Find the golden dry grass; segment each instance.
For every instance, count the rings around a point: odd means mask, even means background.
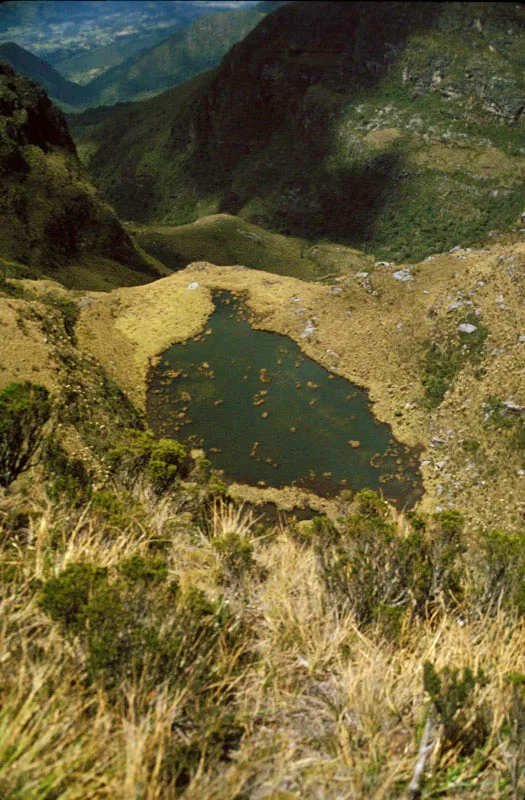
[[[4,530],[17,511],[28,513],[29,526],[2,538],[2,569],[11,568],[16,578],[2,582],[2,626],[0,632],[0,788],[5,800],[70,800],[161,800],[178,797],[229,800],[236,798],[402,798],[413,771],[428,703],[422,680],[423,662],[432,661],[438,670],[448,666],[485,670],[487,683],[477,687],[463,722],[466,731],[482,708],[486,708],[490,735],[480,752],[465,758],[458,747],[447,745],[439,727],[426,769],[428,796],[454,797],[461,786],[461,797],[516,798],[509,776],[514,769],[520,781],[519,746],[504,730],[512,723],[512,693],[505,676],[525,668],[525,627],[502,610],[491,617],[451,611],[425,620],[407,619],[398,639],[390,642],[372,628],[364,632],[356,624],[351,612],[339,613],[326,593],[312,546],[299,544],[283,527],[264,537],[254,537],[252,512],[218,502],[210,511],[207,536],[194,537],[190,523],[168,499],[157,501],[143,489],[138,492],[150,518],[147,524],[130,521],[129,529],[116,532],[88,508],[74,513],[41,500],[12,496],[1,503]],[[192,686],[171,690],[164,684],[150,692],[139,677],[124,679],[111,694],[102,683],[86,681],[86,656],[79,638],[66,636],[38,605],[38,582],[55,576],[76,560],[85,560],[111,569],[131,554],[144,554],[151,539],[165,536],[171,531],[168,570],[184,584],[195,585],[195,552],[200,553],[200,584],[211,595],[225,594],[237,617],[249,622],[256,639],[241,639],[232,650],[223,650],[224,679],[216,688],[218,705],[231,690],[237,694],[236,716],[245,734],[230,760],[208,763],[205,752],[186,786],[176,791],[162,767],[173,743],[174,725],[191,697]],[[241,587],[219,583],[213,540],[234,531],[252,543],[258,570],[246,575]],[[241,651],[249,649],[257,655],[239,673],[234,667]]]

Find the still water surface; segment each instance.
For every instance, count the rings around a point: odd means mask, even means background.
[[[150,374],[147,407],[148,422],[158,436],[171,437],[204,448],[214,467],[223,470],[225,478],[245,483],[280,487],[293,484],[327,495],[333,495],[345,488],[357,490],[367,487],[382,491],[384,496],[401,505],[413,503],[421,493],[416,454],[395,440],[389,427],[375,419],[365,390],[330,372],[304,355],[296,344],[287,337],[253,329],[246,320],[238,300],[229,293],[221,292],[214,297],[216,307],[205,333],[167,350]]]

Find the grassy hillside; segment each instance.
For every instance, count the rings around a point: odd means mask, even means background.
[[[126,219],[178,225],[217,211],[237,215],[278,232],[308,238],[328,237],[372,252],[378,259],[417,260],[429,254],[483,239],[491,231],[513,226],[524,207],[523,96],[524,8],[512,4],[440,3],[294,3],[280,7],[261,22],[243,42],[233,48],[214,75],[129,110],[117,109],[96,128],[88,114],[73,123],[74,135],[86,154],[93,179]]]
[[[59,277],[65,284],[97,288],[144,282],[160,275],[155,263],[137,248],[122,227],[114,213],[96,190],[79,161],[63,115],[36,84],[16,74],[7,64],[0,62],[0,169],[3,191],[0,200],[0,256],[13,273],[15,263],[25,265],[38,273]]]
[[[306,280],[318,280],[331,275],[340,275],[356,269],[369,269],[374,261],[360,251],[324,242],[320,242],[313,245],[306,240],[270,232],[241,218],[223,214],[202,217],[194,223],[177,226],[137,226],[132,229],[134,238],[142,248],[171,269],[178,270],[195,261],[207,261],[217,265],[231,265],[236,264],[277,274],[288,275]]]
[[[113,104],[120,101],[144,99],[191,78],[197,74],[215,67],[231,47],[241,39],[265,16],[261,12],[250,10],[237,10],[212,14],[194,22],[158,44],[131,57],[122,63],[108,70],[102,75],[89,83],[87,87],[91,105]]]

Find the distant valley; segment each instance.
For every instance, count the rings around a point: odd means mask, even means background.
[[[263,18],[264,14],[255,8],[222,11],[203,15],[201,7],[200,19],[175,25],[158,33],[133,38],[131,42],[111,45],[74,55],[70,59],[52,64],[13,41],[0,43],[0,57],[22,74],[40,83],[52,99],[69,112],[89,107],[140,99],[157,94],[170,87],[181,83],[199,73],[214,67],[232,46],[241,39]]]

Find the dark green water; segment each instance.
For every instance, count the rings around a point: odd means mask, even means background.
[[[165,352],[159,365],[151,371],[148,389],[147,413],[149,424],[158,436],[172,437],[204,448],[214,467],[224,470],[225,478],[245,483],[279,487],[295,484],[326,495],[336,494],[344,488],[356,490],[367,487],[382,491],[384,496],[400,504],[411,504],[421,494],[416,454],[393,439],[389,426],[377,422],[371,411],[366,391],[331,373],[304,355],[293,341],[286,337],[253,329],[246,320],[238,303],[228,292],[215,296],[216,309],[208,322],[207,333],[185,343],[175,345]],[[360,443],[358,447],[351,447],[349,440]]]

